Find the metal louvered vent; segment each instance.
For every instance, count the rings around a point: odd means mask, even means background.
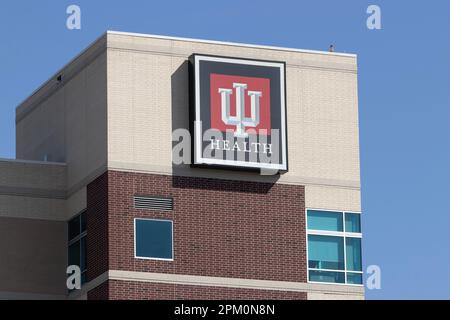
[[[135,196],[134,199],[134,205],[136,209],[141,209],[159,211],[173,211],[173,199],[171,198],[151,197],[139,196]]]

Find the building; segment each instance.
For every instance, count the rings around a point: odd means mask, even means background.
[[[49,299],[363,299],[360,218],[361,213],[357,79],[357,56],[347,54],[114,32],[108,31],[23,102],[16,110],[16,160],[0,160],[0,298]],[[69,291],[66,285],[68,265],[81,266],[83,289]],[[232,136],[203,138],[214,128]],[[201,153],[208,147],[215,152]],[[181,143],[190,147],[179,150]],[[186,132],[194,134],[180,139]]]

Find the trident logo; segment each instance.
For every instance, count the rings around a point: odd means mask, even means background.
[[[232,117],[230,114],[230,98],[234,90],[220,88],[219,93],[221,94],[222,108],[222,121],[227,125],[231,125],[236,126],[236,130],[234,136],[238,138],[247,138],[246,127],[257,127],[260,123],[260,100],[262,96],[262,92],[252,91],[248,91],[248,94],[251,98],[251,118],[245,117],[245,92],[247,88],[247,84],[238,83],[234,83],[232,88],[236,89],[236,116]]]

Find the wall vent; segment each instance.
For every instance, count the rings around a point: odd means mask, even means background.
[[[171,198],[154,197],[144,196],[135,196],[134,199],[134,205],[136,209],[150,210],[157,211],[173,211],[174,206],[173,205],[173,199]]]

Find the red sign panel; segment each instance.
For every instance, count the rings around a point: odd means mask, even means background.
[[[252,118],[251,104],[252,106],[251,96],[247,93],[256,92],[261,93],[258,97],[259,101],[259,114],[259,123],[256,127],[246,126],[246,131],[250,130],[259,134],[266,135],[270,135],[271,129],[271,119],[270,115],[271,109],[270,103],[271,99],[270,94],[270,79],[229,75],[217,74],[214,73],[210,75],[211,105],[211,128],[225,132],[228,130],[235,131],[237,126],[227,124],[223,121],[222,112],[225,107],[222,102],[221,89],[225,89],[232,90],[229,97],[230,107],[230,117],[236,117],[236,107],[239,103],[238,96],[238,92],[239,88],[235,88],[235,84],[245,85],[246,88],[242,90],[244,98],[244,118]]]

